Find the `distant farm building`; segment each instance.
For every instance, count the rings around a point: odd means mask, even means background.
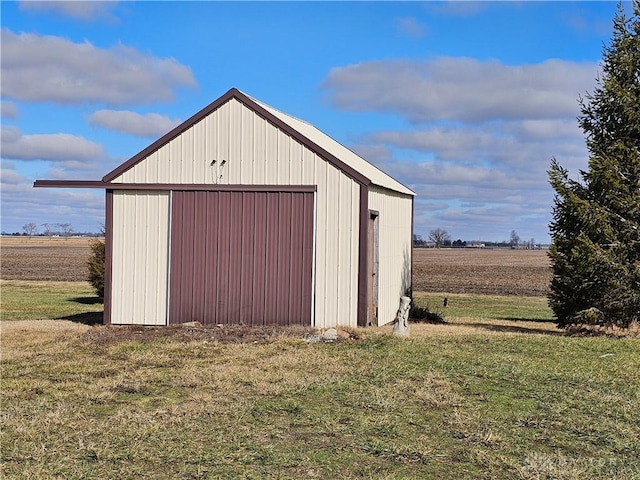
[[[35,187],[102,188],[106,190],[106,274],[104,323],[113,324],[164,325],[196,321],[206,324],[284,325],[301,324],[320,328],[392,323],[400,297],[411,289],[413,192],[308,123],[281,112],[233,88],[218,99],[98,181],[68,181],[38,180]]]

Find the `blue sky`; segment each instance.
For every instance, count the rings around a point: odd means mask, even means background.
[[[454,239],[507,241],[513,229],[524,239],[547,243],[553,196],[545,173],[553,156],[574,175],[587,165],[587,151],[575,118],[579,113],[578,97],[595,89],[603,47],[609,41],[617,2],[83,2],[2,2],[1,54],[2,130],[1,230],[7,232],[21,231],[25,223],[71,223],[75,231],[97,231],[104,222],[104,191],[32,189],[34,179],[98,179],[233,87],[274,107],[308,121],[416,191],[415,233],[425,237],[434,228],[446,229]]]

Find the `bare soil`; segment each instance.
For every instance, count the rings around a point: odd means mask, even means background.
[[[6,280],[61,281],[87,281],[87,261],[91,255],[90,238],[33,237],[32,239],[21,237],[0,237],[0,278]]]
[[[494,295],[537,296],[547,296],[552,273],[546,250],[477,249],[466,248],[454,249],[432,249],[418,248],[414,250],[413,273],[414,292],[439,292]]]

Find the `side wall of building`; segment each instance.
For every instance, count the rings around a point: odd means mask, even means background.
[[[232,99],[133,167],[114,179],[113,183],[147,183],[245,185],[316,185],[315,212],[314,312],[315,326],[321,328],[339,325],[357,326],[359,210],[360,185],[340,170],[236,100]],[[130,242],[129,248],[143,249],[136,242],[155,242],[157,246],[144,253],[139,262],[145,258],[154,263],[157,256],[168,258],[168,243],[162,244],[148,233],[147,223],[158,222],[156,215],[162,216],[159,210],[166,209],[165,219],[169,218],[169,203],[147,197],[152,212],[148,218],[144,218],[139,194],[117,194],[114,203],[114,224],[122,219],[123,224],[114,227],[114,248],[117,235],[123,236],[121,242]],[[120,295],[132,297],[149,295],[148,286],[163,283],[165,290],[168,279],[160,272],[140,264],[134,279],[127,283],[128,291],[119,290],[118,284],[124,282],[125,269],[113,267],[113,301]],[[140,301],[128,301],[112,309],[112,323],[133,323],[141,308]],[[113,250],[113,260],[122,261],[121,256],[131,255],[120,243],[122,250]]]
[[[379,212],[378,221],[379,236],[378,248],[378,324],[383,325],[393,321],[399,306],[400,297],[406,294],[411,285],[412,227],[412,197],[375,186],[371,186],[369,192],[369,209]]]
[[[113,195],[113,225],[111,225],[112,261],[111,304],[111,324],[167,325],[167,317],[169,225],[169,192],[131,191],[115,191]]]

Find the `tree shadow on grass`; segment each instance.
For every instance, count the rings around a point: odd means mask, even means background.
[[[103,323],[103,316],[104,312],[100,311],[95,312],[85,312],[77,314],[69,315],[64,316],[56,318],[56,320],[66,320],[91,326],[95,325],[99,325]]]
[[[508,321],[519,322],[527,322],[550,323],[554,323],[555,325],[555,320],[551,319],[532,318],[512,317],[495,317],[496,319]]]
[[[465,325],[483,329],[490,331],[508,333],[538,334],[547,335],[562,336],[566,333],[562,330],[548,330],[524,327],[515,325],[498,325],[475,322],[463,323]],[[520,321],[524,321],[524,319],[519,319]],[[532,320],[536,322],[540,320]]]
[[[103,323],[103,311],[91,311],[75,314],[55,318],[61,320],[66,320],[87,325],[97,325]],[[94,305],[103,303],[103,299],[96,296],[90,296],[88,297],[73,297],[68,299],[69,302],[85,305]]]
[[[74,297],[69,299],[68,301],[82,304],[87,305],[92,305],[94,304],[103,303],[103,299],[99,297],[95,296],[90,296],[92,297]]]

